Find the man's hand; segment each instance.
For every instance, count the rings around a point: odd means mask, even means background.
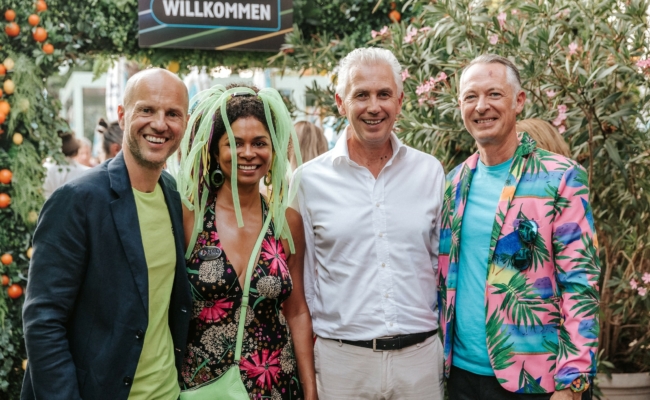
[[[582,394],[583,393],[575,393],[571,391],[572,390],[568,388],[566,389],[554,392],[550,399],[551,400],[581,400]]]

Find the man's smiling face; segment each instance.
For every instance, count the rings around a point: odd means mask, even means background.
[[[398,93],[396,82],[390,66],[386,63],[381,62],[373,65],[361,65],[351,68],[344,99],[336,94],[336,102],[340,114],[346,116],[354,131],[356,139],[363,144],[378,145],[385,143],[389,138],[402,105],[403,93]]]
[[[511,135],[516,135],[516,116],[524,109],[525,95],[523,91],[515,93],[512,83],[508,79],[506,66],[499,63],[489,63],[487,64],[475,64],[464,72],[461,79],[459,103],[462,117],[466,128],[480,146],[505,143]]]

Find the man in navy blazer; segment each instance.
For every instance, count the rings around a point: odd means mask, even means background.
[[[148,69],[133,76],[127,83],[123,105],[118,108],[120,126],[124,129],[123,150],[117,156],[58,189],[44,205],[33,240],[34,255],[31,261],[23,315],[28,362],[21,399],[73,400],[78,399],[177,399],[179,390],[177,379],[186,343],[192,300],[185,270],[181,202],[172,177],[163,170],[165,160],[177,150],[187,124],[188,96],[186,87],[177,76],[163,69]]]

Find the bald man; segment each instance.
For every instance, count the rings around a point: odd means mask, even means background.
[[[164,161],[177,150],[187,124],[188,93],[184,84],[177,76],[163,69],[148,69],[133,76],[127,83],[123,104],[118,109],[119,124],[124,131],[122,151],[116,156],[55,191],[43,207],[33,239],[34,254],[31,261],[23,315],[25,338],[29,362],[20,399],[70,400],[75,399],[177,399],[179,394],[177,377],[184,351],[191,308],[190,288],[185,271],[181,203],[173,178],[163,170]]]

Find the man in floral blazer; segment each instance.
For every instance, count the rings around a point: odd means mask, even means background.
[[[599,326],[598,320],[599,300],[597,285],[600,272],[596,237],[589,197],[587,172],[577,163],[565,157],[537,148],[535,141],[525,133],[517,134],[515,127],[516,117],[523,109],[526,96],[521,89],[518,70],[508,59],[494,55],[483,55],[474,60],[465,68],[460,81],[459,102],[464,124],[477,143],[478,151],[447,175],[441,228],[439,270],[439,290],[446,373],[450,400],[477,399],[591,399],[590,381],[595,373]]]

